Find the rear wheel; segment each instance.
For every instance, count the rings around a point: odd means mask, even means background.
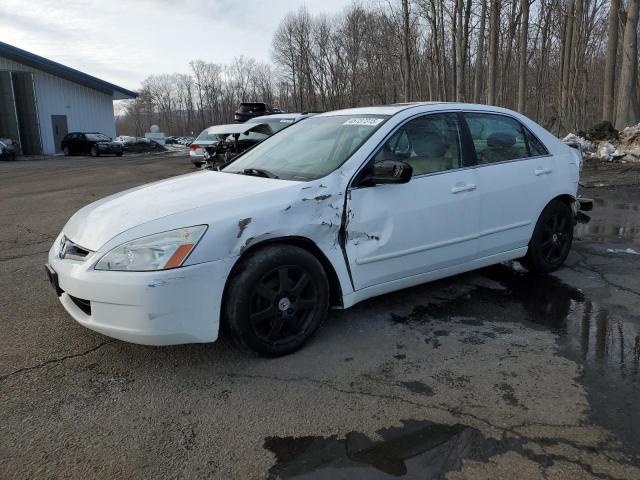
[[[559,268],[567,258],[572,244],[574,223],[571,208],[560,200],[554,200],[545,207],[538,220],[530,242],[528,251],[522,262],[528,270],[538,273],[546,273],[551,272]]]
[[[93,146],[90,150],[90,155],[94,157],[100,156],[99,155],[99,153],[97,147]]]
[[[63,148],[63,152],[65,156],[70,156],[71,153],[69,148],[70,147],[66,146]]]
[[[312,254],[301,248],[289,245],[274,245],[260,249],[242,262],[228,287],[224,309],[226,325],[233,337],[240,346],[266,356],[275,357],[291,353],[299,349],[312,337],[326,317],[329,305],[329,284],[322,265]]]

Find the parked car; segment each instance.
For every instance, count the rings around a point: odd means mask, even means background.
[[[218,141],[218,136],[214,133],[210,133],[210,130],[215,127],[209,127],[201,132],[189,145],[189,154],[191,162],[198,168],[202,166],[205,162],[205,147]]]
[[[177,140],[178,137],[172,136],[167,136],[169,137],[165,137],[165,144],[174,144],[178,143]]]
[[[263,102],[242,102],[234,115],[234,120],[237,122],[245,122],[251,118],[283,112],[279,109],[271,106]]]
[[[118,156],[122,155],[124,151],[124,147],[123,143],[115,141],[106,135],[98,132],[73,132],[66,135],[61,142],[61,147],[65,155],[84,154],[88,154],[92,156],[97,156],[107,154],[114,154]]]
[[[137,139],[137,137],[133,136],[129,136],[121,135],[116,137],[112,140],[125,144],[123,143],[135,143]]]
[[[9,160],[14,161],[19,151],[18,143],[8,138],[0,138],[0,159]]]
[[[105,198],[81,209],[66,223],[49,252],[49,275],[63,306],[80,324],[109,336],[136,343],[158,345],[215,341],[222,321],[238,344],[266,356],[291,354],[313,336],[331,308],[348,308],[370,297],[517,258],[533,272],[548,273],[562,266],[571,247],[577,209],[589,209],[593,203],[576,195],[582,159],[579,153],[518,112],[490,106],[444,103],[417,103],[343,110],[321,114],[295,124],[255,146],[220,171],[207,170],[157,182]]]
[[[192,152],[203,152],[202,156],[191,156],[192,163],[197,167],[205,165],[209,168],[220,166],[226,163],[248,149],[267,138],[271,135],[271,131],[268,125],[260,123],[236,123],[232,124],[214,126],[207,129],[207,137],[213,140],[206,142],[198,141],[190,146]]]
[[[311,113],[290,113],[286,114],[276,114],[253,118],[244,123],[239,123],[209,127],[208,134],[217,136],[217,140],[201,146],[205,149],[203,160],[196,156],[190,157],[196,168],[206,164],[208,168],[214,168],[224,165],[240,154],[272,135],[297,122],[309,117]]]

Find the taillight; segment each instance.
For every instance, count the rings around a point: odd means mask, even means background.
[[[194,151],[199,149],[202,148],[198,145],[195,145],[193,144],[190,146],[190,150]]]

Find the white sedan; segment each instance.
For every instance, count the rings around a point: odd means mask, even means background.
[[[278,356],[298,350],[319,328],[330,308],[346,308],[374,296],[516,258],[535,272],[549,272],[561,266],[571,247],[575,217],[580,206],[577,191],[582,155],[518,112],[489,106],[447,103],[417,103],[343,110],[321,114],[290,126],[241,155],[221,171],[200,171],[135,188],[92,203],[72,216],[50,249],[47,270],[63,306],[78,323],[112,337],[141,344],[160,345],[215,341],[223,322],[240,345],[264,355]]]

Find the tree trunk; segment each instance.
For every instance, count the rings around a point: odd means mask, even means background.
[[[560,114],[563,115],[566,111],[568,104],[568,96],[569,80],[572,61],[572,43],[574,23],[574,0],[569,0],[567,7],[566,27],[564,32],[563,43],[563,49],[564,53],[563,58],[561,82],[561,102]]]
[[[614,108],[615,102],[614,93],[615,83],[616,61],[618,45],[619,29],[619,12],[620,0],[611,0],[609,16],[609,22],[607,52],[605,70],[602,119],[614,122]]]
[[[521,22],[520,48],[518,90],[517,110],[522,114],[526,113],[526,98],[527,62],[528,27],[529,17],[529,0],[521,0],[522,15]]]
[[[622,63],[617,101],[616,126],[619,130],[629,125],[632,125],[638,122],[638,105],[636,84],[637,76],[638,58],[637,41],[638,11],[640,0],[629,0],[626,22],[622,47]]]
[[[479,31],[478,46],[476,58],[475,73],[473,93],[473,101],[476,103],[480,103],[480,93],[482,84],[484,55],[485,23],[487,4],[487,0],[482,0],[480,24]]]
[[[408,0],[402,0],[404,31],[404,47],[405,67],[404,90],[405,101],[409,102],[412,100],[411,89],[411,69],[410,46],[410,24],[409,13]]]
[[[463,0],[456,0],[456,33],[455,37],[456,43],[456,53],[457,57],[456,62],[456,101],[460,102],[464,102],[464,69],[465,55],[463,43]]]
[[[487,103],[493,105],[496,103],[497,84],[497,77],[499,40],[500,18],[500,14],[501,0],[492,0],[491,10],[490,27],[489,57],[488,62],[488,74],[487,97]]]

